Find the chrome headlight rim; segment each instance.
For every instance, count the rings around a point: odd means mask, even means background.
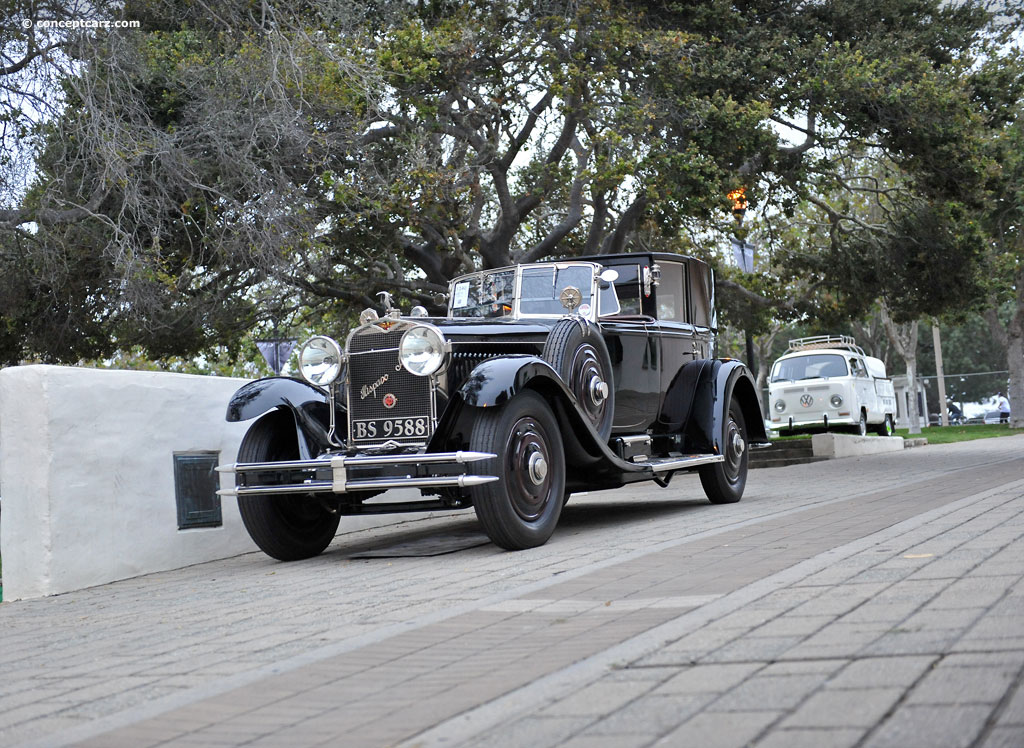
[[[842,395],[838,394],[833,394],[830,398],[830,403],[833,408],[837,408],[841,407],[844,401]]]
[[[441,330],[433,326],[420,324],[409,328],[403,335],[399,344],[399,362],[410,373],[417,376],[430,376],[441,370],[444,364],[447,342]],[[429,342],[425,348],[422,344],[423,340]],[[421,357],[415,360],[415,356]]]
[[[344,357],[340,344],[332,338],[327,336],[317,335],[304,342],[300,348],[298,359],[300,374],[305,381],[315,386],[325,388],[329,387],[338,380],[342,372]]]
[[[784,400],[780,399],[774,403],[774,409],[778,412],[782,412],[786,409],[786,404]]]

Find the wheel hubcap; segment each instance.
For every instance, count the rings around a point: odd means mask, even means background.
[[[731,437],[730,448],[733,458],[737,460],[741,457],[745,447],[745,442],[738,430],[732,433]]]
[[[551,482],[550,469],[551,457],[548,437],[541,423],[531,417],[527,416],[518,420],[512,428],[505,451],[506,467],[508,479],[508,492],[514,510],[524,521],[533,522],[540,518],[551,498]]]
[[[528,465],[529,476],[532,482],[536,485],[541,485],[544,481],[547,475],[548,469],[547,462],[543,455],[539,451],[535,451],[530,454]]]
[[[599,429],[604,417],[609,391],[609,387],[596,351],[591,344],[583,344],[576,350],[567,381],[580,406],[595,429]]]
[[[743,435],[737,423],[730,414],[730,418],[726,428],[724,453],[725,459],[724,467],[726,474],[730,481],[735,481],[739,476],[746,445]]]

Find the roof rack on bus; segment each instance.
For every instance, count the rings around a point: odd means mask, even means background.
[[[852,336],[844,335],[823,335],[793,339],[789,341],[787,352],[803,351],[817,349],[841,349],[851,351],[865,356],[863,349],[857,345],[855,340]]]

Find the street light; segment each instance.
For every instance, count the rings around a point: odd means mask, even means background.
[[[748,244],[738,236],[730,239],[737,257],[737,263],[743,272],[753,272],[753,254],[754,246]],[[748,205],[745,186],[741,186],[727,193],[727,198],[732,202],[732,212],[738,228],[741,223]],[[755,364],[753,349],[753,340],[749,328],[744,330],[747,364],[752,370]],[[747,261],[749,249],[749,264]]]
[[[732,211],[735,218],[739,223],[742,219],[748,206],[748,201],[745,195],[745,187],[741,186],[727,193],[727,198],[732,202]]]

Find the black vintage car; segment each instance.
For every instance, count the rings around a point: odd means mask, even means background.
[[[384,294],[384,317],[368,308],[343,344],[320,335],[303,344],[299,356],[302,379],[272,378],[247,383],[231,398],[228,421],[256,420],[242,440],[237,463],[218,468],[234,474],[236,487],[220,493],[237,496],[243,523],[258,546],[272,557],[288,561],[318,555],[333,540],[341,515],[474,508],[484,530],[497,545],[512,550],[546,543],[571,492],[612,488],[647,479],[666,487],[677,472],[696,470],[711,503],[738,502],[745,487],[749,447],[768,444],[752,378],[741,362],[712,358],[715,325],[712,278],[707,264],[690,257],[660,253],[633,253],[516,266],[473,273],[451,281],[447,317],[431,318],[421,306],[402,316]],[[413,501],[370,500],[391,488],[418,488],[423,498]]]

